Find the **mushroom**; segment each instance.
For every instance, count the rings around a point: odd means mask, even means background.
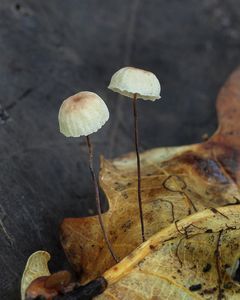
[[[109,112],[107,107],[103,100],[96,94],[88,91],[83,91],[85,92],[80,92],[64,100],[60,108],[58,117],[59,123],[60,132],[67,137],[75,137],[86,136],[86,140],[88,148],[89,158],[89,167],[95,189],[95,193],[97,210],[100,224],[103,234],[105,240],[107,244],[109,250],[114,260],[118,263],[118,259],[113,250],[109,240],[105,229],[101,211],[101,205],[99,193],[99,189],[98,184],[93,165],[93,151],[89,135],[97,131],[106,123],[109,118]]]
[[[156,76],[151,72],[136,68],[130,67],[124,67],[115,73],[112,77],[108,88],[115,92],[117,92],[122,95],[131,98],[133,101],[134,130],[135,149],[137,160],[138,190],[137,188],[138,196],[138,200],[141,226],[142,240],[145,241],[145,237],[143,215],[141,193],[141,169],[139,151],[138,125],[136,103],[137,99],[149,100],[154,101],[161,98],[160,95],[160,91],[161,89],[160,84]]]

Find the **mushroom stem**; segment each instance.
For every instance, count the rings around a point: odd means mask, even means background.
[[[133,106],[134,124],[134,134],[135,148],[137,160],[137,167],[138,185],[138,190],[137,188],[138,197],[139,211],[140,215],[141,229],[142,238],[143,242],[146,240],[145,237],[144,227],[143,214],[142,206],[141,191],[141,168],[139,152],[139,148],[138,143],[139,145],[138,130],[138,124],[137,111],[136,106],[137,94],[135,93],[133,97]]]
[[[86,136],[87,143],[89,156],[89,167],[92,178],[92,180],[94,184],[95,190],[96,204],[98,215],[99,221],[103,234],[105,240],[107,244],[109,250],[113,258],[116,262],[119,262],[119,260],[116,255],[115,255],[110,242],[107,235],[104,225],[102,215],[101,209],[101,205],[99,193],[99,189],[97,180],[94,169],[93,164],[93,152],[92,147],[89,136]]]

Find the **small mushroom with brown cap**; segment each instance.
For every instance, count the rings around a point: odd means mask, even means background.
[[[105,229],[101,212],[101,205],[99,193],[99,189],[98,184],[93,165],[93,152],[91,143],[89,135],[97,131],[106,123],[109,118],[109,112],[107,107],[105,103],[97,94],[87,91],[83,91],[76,94],[64,100],[60,108],[58,118],[59,122],[60,132],[67,137],[75,137],[86,136],[86,140],[88,148],[89,156],[89,166],[92,178],[95,188],[96,203],[99,220],[102,231],[109,250],[112,256],[117,263],[118,259],[113,250],[109,240]]]
[[[130,67],[124,67],[118,71],[112,76],[111,81],[108,87],[110,89],[113,91],[130,98],[133,100],[134,129],[135,151],[136,151],[137,161],[138,185],[138,200],[140,215],[141,226],[142,236],[142,240],[145,241],[145,237],[143,215],[141,193],[141,169],[139,151],[138,125],[136,103],[137,99],[149,100],[154,101],[157,99],[160,99],[160,93],[161,89],[160,84],[156,76],[151,72],[136,68]]]

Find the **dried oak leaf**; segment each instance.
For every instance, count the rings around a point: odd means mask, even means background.
[[[192,213],[211,207],[214,212],[219,213],[213,208],[236,202],[240,197],[239,193],[240,171],[240,84],[240,68],[232,74],[219,93],[217,101],[217,109],[219,125],[217,132],[207,141],[203,143],[186,146],[152,149],[141,154],[142,176],[142,193],[144,217],[147,238],[174,222],[183,218]],[[100,183],[109,203],[109,209],[104,215],[104,220],[109,238],[118,257],[122,259],[137,247],[141,242],[141,234],[136,190],[137,192],[136,161],[135,154],[131,153],[118,159],[110,160],[101,159]],[[61,225],[60,235],[63,248],[69,260],[77,272],[82,273],[82,282],[95,278],[112,266],[114,262],[106,247],[97,216],[82,218],[66,218]]]
[[[240,298],[240,283],[232,278],[236,269],[236,264],[239,269],[240,245],[240,205],[217,208],[220,214],[216,214],[210,210],[205,210],[187,217],[181,220],[176,224],[170,225],[153,236],[146,242],[141,245],[119,263],[107,271],[103,275],[108,282],[108,287],[103,294],[95,298],[101,300],[121,300],[125,299],[144,300],[187,299],[191,300],[196,299],[229,299],[234,300]]]

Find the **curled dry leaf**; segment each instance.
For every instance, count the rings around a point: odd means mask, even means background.
[[[33,281],[31,282],[26,291],[26,299],[28,300],[35,299],[39,296],[44,297],[45,300],[51,300],[55,297],[59,295],[61,295],[67,292],[71,292],[74,288],[76,284],[70,284],[71,278],[71,274],[67,271],[60,271],[48,276],[42,276],[37,278]]]
[[[71,281],[71,274],[67,271],[60,271],[56,273],[54,273],[46,279],[45,286],[48,289],[50,289],[61,290],[63,286],[64,287],[68,286]]]
[[[240,197],[239,191],[240,173],[240,122],[240,68],[233,73],[220,91],[217,101],[217,109],[219,124],[217,132],[207,141],[203,143],[187,146],[154,149],[141,154],[142,176],[142,195],[146,237],[148,238],[166,226],[191,214],[212,207],[212,211],[218,214],[215,207],[237,202]],[[123,258],[136,248],[141,242],[141,234],[137,198],[136,158],[133,153],[114,160],[106,160],[102,158],[101,163],[100,184],[109,202],[109,209],[104,215],[104,222],[111,242],[118,257]],[[61,225],[61,241],[67,257],[77,272],[82,273],[82,283],[100,275],[115,263],[110,255],[104,241],[97,216],[82,218],[66,218]]]
[[[46,276],[42,276],[44,277],[39,277],[32,282],[30,284],[26,291],[26,293],[25,300],[29,300],[38,299],[38,297],[42,297],[45,300],[52,300],[53,298],[54,297],[58,295],[57,291],[55,289],[49,288],[49,289],[45,287],[45,285],[47,278]]]
[[[114,300],[132,299],[139,300],[192,299],[229,299],[234,300],[240,298],[240,286],[239,282],[240,278],[233,279],[230,275],[234,275],[228,270],[233,270],[237,264],[239,269],[240,247],[240,205],[235,205],[218,208],[219,213],[215,214],[212,210],[205,210],[185,218],[178,222],[167,227],[151,237],[148,241],[142,244],[128,256],[119,263],[103,274],[108,282],[108,287],[103,294],[95,298],[101,300]],[[235,268],[235,275],[237,271]]]
[[[45,251],[37,251],[30,256],[25,267],[21,282],[21,299],[24,300],[26,291],[30,284],[36,279],[40,277],[49,276],[50,274],[48,267],[48,261],[49,261],[51,257],[49,253]]]

